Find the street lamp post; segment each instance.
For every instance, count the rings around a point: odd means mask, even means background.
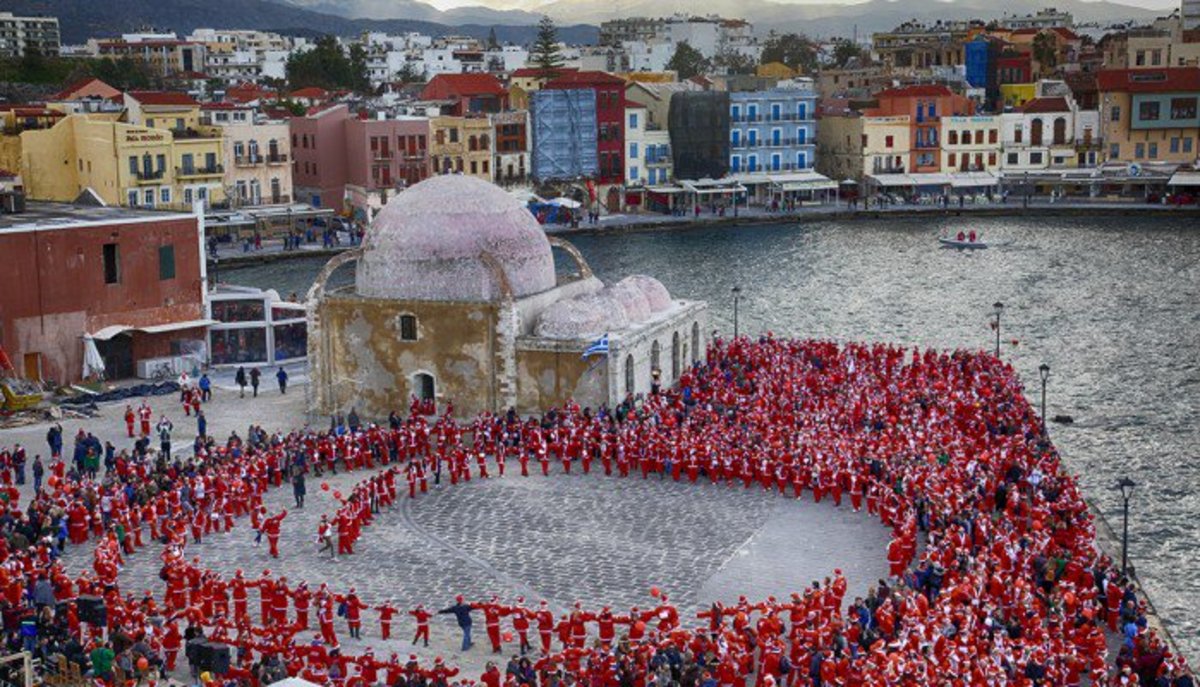
[[[1050,375],[1050,366],[1044,363],[1038,367],[1042,386],[1041,391],[1041,409],[1042,431],[1043,436],[1047,435],[1046,416],[1046,404],[1047,382]]]
[[[739,305],[741,289],[740,286],[735,286],[731,289],[733,296],[734,335],[735,340],[739,335]]]
[[[1002,302],[997,301],[993,305],[995,316],[995,320],[994,327],[996,336],[995,339],[995,355],[998,359],[1000,355],[1000,348],[1001,330],[1000,328],[1001,316],[1004,306]]]
[[[1127,477],[1122,477],[1114,487],[1120,490],[1123,500],[1123,521],[1122,544],[1122,563],[1121,568],[1123,576],[1127,576],[1127,565],[1129,510],[1129,505],[1133,490],[1137,485],[1132,480]]]

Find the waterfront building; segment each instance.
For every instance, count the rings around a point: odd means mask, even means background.
[[[601,71],[564,72],[543,85],[541,91],[566,90],[589,90],[595,94],[596,157],[598,168],[595,182],[602,185],[619,184],[624,180],[624,106],[625,81],[617,77]]]
[[[467,174],[486,181],[492,181],[493,128],[488,116],[476,115],[472,116],[441,116],[430,119],[431,137],[429,147],[433,175]]]
[[[491,113],[500,112],[508,108],[508,93],[496,77],[485,73],[474,74],[438,74],[427,83],[418,98],[423,101],[441,101],[447,103],[441,113],[445,115],[463,116],[470,114]]]
[[[1100,134],[1104,142],[1105,161],[1129,164],[1159,162],[1194,164],[1200,151],[1200,66],[1151,70],[1102,70],[1097,75],[1100,98]]]
[[[941,119],[941,168],[947,171],[978,172],[983,171],[992,172],[1000,169],[1000,156],[1001,148],[1000,133],[1001,119],[998,115],[947,116]]]
[[[104,362],[107,379],[131,378],[150,359],[177,356],[187,352],[202,352],[205,338],[203,240],[202,218],[194,214],[176,214],[119,208],[30,202],[19,212],[0,214],[0,255],[5,256],[5,269],[0,271],[0,344],[26,377],[64,386],[84,378],[84,346],[94,345]],[[68,120],[85,121],[75,115]]]
[[[674,177],[685,180],[720,179],[728,175],[731,156],[731,94],[725,91],[703,91],[699,92],[676,92],[672,94],[669,109],[668,128],[673,159]]]
[[[61,45],[59,23],[57,17],[45,16],[19,16],[11,12],[0,12],[0,58],[22,58],[31,50],[42,56],[54,57],[59,55]]]
[[[47,129],[54,126],[64,116],[63,112],[40,105],[0,104],[0,170],[19,175],[22,168],[22,132],[33,131]]]
[[[650,123],[646,107],[628,100],[625,104],[626,122],[626,168],[625,186],[639,187],[664,185],[672,180],[673,161],[670,146],[670,133],[665,127]]]
[[[845,110],[837,113],[823,112],[817,132],[817,171],[832,179],[862,181],[866,176],[874,174],[898,174],[907,172],[911,149],[911,115],[887,116],[866,116],[855,110]]]
[[[296,201],[351,214],[360,222],[367,222],[396,192],[429,176],[429,119],[421,117],[387,118],[354,118],[345,104],[336,104],[289,120]]]
[[[730,147],[729,170],[733,173],[800,171],[811,169],[815,165],[816,97],[810,78],[781,82],[774,88],[767,90],[734,92],[729,94]]]
[[[225,201],[223,153],[221,135],[197,129],[199,122],[191,119],[193,106],[198,119],[199,105],[184,103],[180,98],[179,105],[170,107],[170,117],[161,116],[138,118],[144,125],[122,122],[100,115],[71,115],[61,118],[53,127],[21,132],[22,163],[21,170],[27,194],[32,199],[71,202],[88,188],[107,204],[131,207],[189,209],[194,201],[201,201],[207,206],[219,205]],[[175,128],[176,113],[186,122],[195,122],[195,127]],[[140,94],[148,108],[158,98]]]
[[[306,308],[303,304],[282,300],[276,291],[228,285],[220,285],[208,293],[205,305],[206,317],[210,322],[207,341],[210,363],[215,366],[230,365],[274,365],[302,359],[307,355],[307,327]]]
[[[532,93],[530,98],[532,135],[531,140],[532,153],[531,168],[534,179],[539,183],[596,178],[599,172],[597,151],[596,94],[593,90],[575,89],[564,90],[544,89]]]
[[[975,106],[972,101],[942,85],[915,85],[887,89],[876,94],[878,106],[864,111],[865,115],[872,117],[891,117],[907,115],[910,119],[910,134],[911,146],[905,168],[910,172],[917,173],[941,171],[940,140],[940,121],[942,117],[974,115]]]
[[[231,207],[250,207],[268,204],[291,204],[293,187],[291,157],[290,128],[286,121],[257,118],[255,108],[221,102],[202,105],[202,123],[221,130],[225,193]]]
[[[489,114],[494,151],[493,170],[494,181],[498,184],[506,186],[527,182],[531,169],[529,123],[529,112],[525,109]]]
[[[691,364],[704,361],[709,325],[705,303],[674,298],[651,276],[631,276],[608,286],[595,277],[580,252],[562,239],[549,239],[523,203],[492,184],[464,175],[436,176],[393,198],[372,224],[363,247],[332,259],[310,291],[308,337],[311,386],[310,410],[323,415],[355,409],[363,417],[384,417],[393,409],[406,407],[413,398],[453,402],[456,413],[504,412],[511,408],[524,415],[570,401],[588,407],[615,406],[629,395],[650,393],[652,385],[673,385]],[[336,268],[354,263],[354,285],[343,289],[326,289]],[[561,275],[555,271],[554,249],[561,250],[572,271]],[[603,353],[584,354],[599,340],[606,342]]]
[[[1062,81],[1039,84],[1041,92],[1047,94],[1034,98],[1012,112],[1006,112],[1000,116],[1001,142],[1003,149],[1002,166],[1006,173],[1096,166],[1099,140],[1097,112],[1080,110]],[[1049,85],[1057,86],[1058,95],[1048,95]]]
[[[691,81],[645,81],[637,79],[636,75],[626,84],[625,97],[626,101],[633,102],[647,108],[648,125],[666,129],[669,122],[669,112],[672,95],[678,92],[693,92],[702,90],[699,85]]]

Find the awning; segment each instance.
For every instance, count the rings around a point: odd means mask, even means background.
[[[957,173],[951,175],[951,186],[954,188],[966,188],[989,187],[998,185],[999,180],[989,172],[968,172],[966,173]]]
[[[867,179],[871,181],[875,184],[882,187],[907,187],[914,186],[915,182],[909,175],[905,174],[891,173],[893,174],[878,174],[868,175]]]
[[[678,186],[659,186],[651,186],[645,187],[645,190],[652,193],[663,194],[675,194],[684,192],[686,190]]]
[[[137,327],[126,325],[111,325],[84,336],[85,339],[100,340],[109,340],[116,336],[127,332],[136,331],[149,334],[153,334],[212,326],[221,322],[211,319],[197,319],[193,320]]]
[[[1171,186],[1186,186],[1193,187],[1200,186],[1200,171],[1180,171],[1173,174],[1168,183]]]
[[[950,175],[942,173],[915,173],[909,175],[915,186],[945,186],[951,184],[952,180]]]

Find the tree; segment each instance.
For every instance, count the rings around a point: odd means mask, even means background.
[[[735,50],[726,49],[719,52],[714,58],[712,62],[714,67],[722,69],[728,74],[753,74],[755,71],[756,63],[752,58]]]
[[[423,72],[418,72],[413,63],[406,61],[401,67],[396,76],[397,80],[403,83],[415,83],[425,81],[425,77]]]
[[[1032,43],[1033,57],[1039,64],[1040,71],[1044,74],[1053,70],[1057,63],[1057,45],[1052,33],[1047,31],[1043,31],[1036,35]]]
[[[489,34],[487,40],[487,50],[496,50],[500,48],[500,45],[497,38],[495,27],[493,27],[489,30]]]
[[[349,56],[343,51],[336,38],[330,35],[324,35],[317,40],[313,48],[305,52],[295,53],[289,57],[286,67],[287,80],[292,89],[314,86],[329,90],[348,89],[360,92],[366,92],[370,86],[367,73],[365,49],[358,45],[351,49]]]
[[[676,47],[675,53],[667,65],[667,69],[675,71],[680,79],[688,79],[706,73],[710,68],[709,61],[686,41],[682,41]]]
[[[836,42],[833,52],[833,61],[836,66],[841,67],[845,67],[851,60],[855,59],[864,60],[867,55],[861,46],[847,39],[841,39]]]
[[[549,16],[544,16],[538,24],[538,31],[529,60],[535,67],[551,76],[563,66],[563,60],[558,46],[557,31],[555,24]]]
[[[812,42],[805,35],[792,33],[780,34],[772,33],[765,42],[761,57],[761,63],[780,62],[795,70],[804,73],[810,73],[814,71],[817,64],[817,52]]]

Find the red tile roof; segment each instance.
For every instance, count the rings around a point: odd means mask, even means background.
[[[318,99],[324,99],[329,97],[329,92],[319,87],[306,87],[291,92],[289,96],[295,98]]]
[[[166,106],[171,105],[198,105],[198,102],[186,93],[173,91],[129,91],[125,94],[143,105],[162,105]]]
[[[1030,114],[1047,113],[1066,112],[1070,111],[1069,105],[1065,97],[1040,97],[1028,101],[1018,109],[1020,112]]]
[[[98,82],[109,89],[113,88],[98,78],[92,77],[86,77],[77,80],[69,84],[62,90],[56,94],[50,97],[50,101],[66,100],[87,86],[94,82]]]
[[[1069,28],[1063,27],[1054,27],[1050,30],[1058,34],[1063,38],[1070,41],[1079,40],[1079,36]]]
[[[886,89],[875,94],[875,98],[925,97],[951,96],[953,93],[947,86],[938,84],[928,84],[924,85],[913,85]]]
[[[624,80],[606,72],[600,71],[576,71],[562,74],[544,85],[544,88],[567,88],[585,86],[618,85],[625,86]]]
[[[442,100],[482,95],[503,97],[507,92],[495,76],[485,73],[468,73],[466,74],[439,74],[429,81],[421,92],[420,100]]]
[[[511,77],[516,77],[520,78],[527,77],[539,77],[551,74],[562,74],[568,72],[578,71],[577,67],[562,67],[552,70],[545,70],[535,67],[523,67],[515,70],[511,73]]]
[[[1174,68],[1150,69],[1120,69],[1100,70],[1097,74],[1098,89],[1103,92],[1167,92],[1200,91],[1200,67],[1178,67]]]

